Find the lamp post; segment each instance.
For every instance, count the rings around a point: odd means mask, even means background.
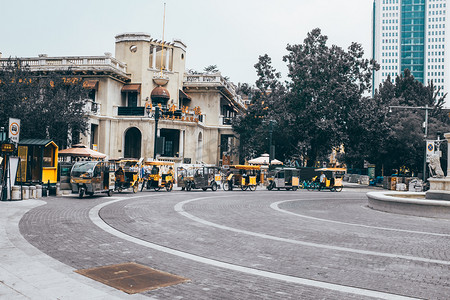
[[[145,107],[146,111],[146,112],[149,118],[152,117],[154,118],[155,122],[154,144],[154,152],[153,159],[156,159],[157,146],[158,134],[158,123],[160,115],[160,110],[159,106],[156,106],[155,109],[153,116],[151,113],[152,109],[152,106],[148,104],[147,103]]]
[[[421,110],[425,110],[425,120],[423,124],[424,130],[424,138],[426,143],[427,134],[428,120],[428,110],[432,110],[434,108],[427,105],[424,106],[419,106],[415,107],[411,106],[389,106],[389,112],[392,112],[392,108],[399,109],[408,109]],[[423,180],[425,183],[426,177],[426,161],[427,151],[425,146],[424,162],[423,165]]]
[[[274,121],[276,120],[270,119],[267,121],[263,121],[263,123],[269,123],[269,168],[271,164],[271,162],[274,158],[274,148],[272,144],[273,137],[274,125],[278,122]]]

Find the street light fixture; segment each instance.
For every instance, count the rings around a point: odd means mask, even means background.
[[[428,110],[431,110],[435,108],[427,106],[429,105],[424,106],[415,106],[417,107],[409,106],[389,106],[389,112],[392,112],[392,108],[399,109],[406,109],[421,110],[425,110],[425,120],[423,124],[424,130],[424,138],[426,143],[428,124]],[[426,177],[426,159],[427,151],[425,146],[425,152],[423,168],[423,180],[425,183]]]

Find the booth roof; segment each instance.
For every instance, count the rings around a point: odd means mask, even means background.
[[[45,146],[52,142],[52,140],[50,139],[24,139],[19,141],[19,145],[26,146]]]

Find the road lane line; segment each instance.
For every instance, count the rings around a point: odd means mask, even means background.
[[[418,299],[409,297],[365,289],[341,285],[320,281],[280,274],[272,272],[255,269],[224,262],[195,255],[156,244],[136,238],[113,228],[101,219],[99,213],[102,208],[108,205],[121,201],[139,197],[130,197],[102,203],[92,208],[89,212],[89,216],[92,222],[101,229],[117,237],[145,247],[201,263],[230,270],[277,280],[298,284],[336,291],[381,299],[397,300]],[[205,197],[193,199],[191,200],[197,200],[211,198],[217,198],[217,196]]]
[[[427,263],[434,263],[444,265],[450,265],[450,261],[439,260],[405,255],[395,254],[366,250],[362,250],[344,247],[316,243],[290,239],[273,236],[235,228],[207,221],[186,212],[183,208],[184,205],[195,201],[201,200],[206,198],[198,198],[187,200],[177,203],[174,208],[176,212],[192,220],[205,225],[229,231],[247,235],[265,239],[288,243],[331,250],[336,251],[340,251],[359,254],[392,258],[395,259],[402,259]]]
[[[270,206],[273,209],[280,212],[300,217],[318,221],[328,222],[332,223],[345,225],[365,228],[376,229],[390,231],[410,233],[427,235],[445,237],[450,237],[450,234],[444,234],[427,232],[408,230],[391,228],[374,226],[344,222],[314,217],[296,213],[285,210],[280,208],[279,205],[283,203],[289,202],[300,201],[305,201],[301,199],[294,199],[292,200],[285,200],[272,203]]]

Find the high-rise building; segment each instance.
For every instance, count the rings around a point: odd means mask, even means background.
[[[392,80],[406,69],[410,70],[413,76],[419,81],[427,85],[432,80],[436,88],[440,88],[440,95],[450,91],[450,70],[448,66],[449,58],[444,45],[449,40],[448,19],[446,12],[446,0],[373,0],[373,24],[372,53],[373,57],[380,65],[380,70],[374,73],[374,89],[378,88],[380,83],[384,82],[390,74]],[[446,106],[450,106],[450,102],[448,99]]]

